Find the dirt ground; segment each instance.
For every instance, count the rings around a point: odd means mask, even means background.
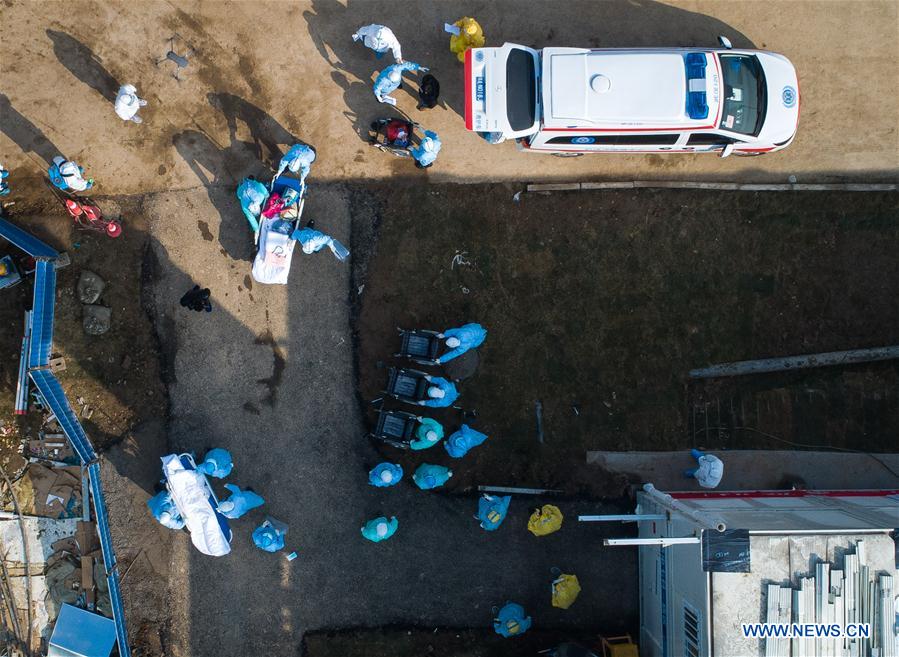
[[[305,657],[368,657],[381,654],[401,657],[532,657],[540,651],[556,647],[560,642],[575,641],[586,647],[593,646],[597,638],[589,636],[579,636],[575,633],[558,634],[535,629],[520,637],[505,639],[490,630],[450,629],[438,628],[428,629],[414,628],[410,629],[386,628],[387,629],[313,633],[306,636],[303,645]]]
[[[133,426],[151,418],[164,417],[166,410],[165,390],[161,378],[156,339],[142,303],[141,265],[147,242],[147,227],[136,199],[102,199],[102,207],[107,216],[123,216],[124,235],[114,240],[101,233],[74,229],[71,219],[58,203],[17,204],[7,209],[9,220],[70,255],[71,264],[58,272],[53,354],[65,357],[66,370],[58,376],[95,447],[101,449],[122,438]],[[0,304],[0,322],[4,328],[0,336],[0,352],[9,356],[0,361],[0,401],[4,422],[16,425],[19,430],[9,436],[14,443],[22,433],[35,437],[39,422],[37,414],[31,413],[16,421],[13,410],[23,326],[23,312],[32,305],[33,276],[28,276],[20,285],[3,291],[4,303]],[[104,279],[106,286],[98,304],[112,308],[112,327],[102,336],[85,335],[82,325],[82,308],[77,296],[76,287],[81,271],[93,271]],[[18,264],[28,268],[27,256],[4,240],[0,246],[0,255],[12,254]]]
[[[695,0],[676,2],[645,0],[490,0],[457,0],[451,4],[424,0],[201,1],[144,0],[137,2],[7,0],[1,4],[0,45],[4,84],[0,98],[0,160],[11,170],[13,185],[36,180],[50,158],[60,152],[84,165],[104,194],[136,194],[192,187],[199,167],[221,184],[238,182],[246,149],[267,158],[284,133],[317,146],[319,156],[314,173],[319,181],[388,180],[400,175],[443,182],[671,179],[785,182],[793,174],[802,182],[845,180],[894,182],[899,168],[899,109],[894,101],[895,72],[899,56],[896,34],[897,4],[894,0]],[[562,159],[517,152],[513,143],[492,146],[464,129],[464,84],[461,65],[450,51],[443,24],[467,15],[477,17],[491,46],[511,42],[534,46],[610,47],[715,46],[718,35],[727,36],[737,48],[755,47],[786,54],[799,72],[801,116],[796,142],[782,152],[762,157],[720,159],[714,155],[636,154]],[[394,113],[371,94],[372,79],[385,63],[350,38],[356,28],[374,22],[389,24],[402,43],[404,57],[429,67],[441,83],[441,105],[424,113],[415,110],[414,81],[397,94],[398,108],[441,136],[443,147],[437,165],[425,172],[366,147],[360,135],[374,118]],[[148,101],[141,127],[121,121],[112,110],[117,88],[131,82]],[[180,83],[172,79],[173,63],[153,64],[166,53],[171,35],[181,35],[176,52],[196,49]],[[224,166],[215,166],[220,153],[230,157]]]
[[[361,232],[355,251],[360,268],[356,338],[362,402],[379,398],[398,343],[395,327],[443,329],[474,320],[489,330],[476,375],[460,384],[460,406],[479,415],[472,423],[491,437],[466,457],[450,484],[456,490],[479,484],[541,486],[582,491],[592,475],[577,471],[587,450],[669,450],[701,445],[711,448],[784,448],[784,444],[892,452],[899,423],[898,371],[895,363],[688,385],[687,371],[716,362],[897,344],[899,279],[899,195],[804,193],[770,194],[648,190],[604,193],[524,194],[514,202],[515,186],[407,187],[403,192],[374,187],[381,217],[376,242]],[[385,447],[383,451],[408,466],[419,460],[454,464],[439,446],[419,456]],[[452,431],[464,420],[458,410],[432,413]],[[538,399],[542,405],[545,444],[538,443],[536,413]],[[368,263],[359,260],[365,242],[376,244]]]

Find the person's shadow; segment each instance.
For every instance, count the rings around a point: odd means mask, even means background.
[[[49,29],[45,31],[53,43],[54,53],[59,61],[77,78],[95,90],[112,103],[114,103],[120,86],[116,79],[108,72],[91,49],[67,33]]]
[[[304,142],[294,136],[268,113],[244,99],[229,93],[210,93],[207,98],[211,105],[223,113],[228,127],[229,143],[223,147],[206,133],[196,130],[186,130],[172,136],[172,144],[207,190],[210,201],[222,218],[219,236],[220,245],[230,257],[237,260],[252,261],[255,252],[252,235],[236,195],[236,188],[240,181],[251,175],[267,183],[284,153],[281,148]],[[238,137],[241,122],[246,125],[250,141],[244,141]],[[198,226],[205,239],[214,239],[207,227]]]
[[[523,14],[519,0],[494,0],[488,4],[434,10],[426,0],[405,0],[404,11],[391,13],[388,23],[401,43],[404,58],[428,67],[441,84],[440,102],[460,116],[464,115],[464,83],[461,63],[449,49],[449,35],[443,31],[443,22],[452,22],[466,15],[475,17],[483,27],[488,47],[512,42],[539,49],[550,46],[565,46],[587,48],[717,46],[717,36],[727,36],[736,48],[754,48],[748,37],[718,19],[651,0],[606,0],[570,0],[564,3],[535,1],[529,12]],[[377,61],[371,50],[351,39],[352,30],[385,19],[385,6],[368,1],[348,0],[345,5],[337,0],[313,0],[311,10],[303,12],[309,34],[319,53],[333,68],[352,75],[368,85],[373,72],[393,62],[389,52]],[[404,82],[403,88],[414,97],[418,88]],[[532,15],[551,15],[551,21],[528,19]],[[377,101],[372,98],[369,112],[376,114]],[[360,108],[350,108],[358,114]]]
[[[58,147],[45,136],[43,132],[24,116],[15,109],[6,95],[0,93],[0,130],[20,148],[25,153],[34,153],[49,165],[53,157],[62,153]]]
[[[249,130],[257,159],[275,169],[282,155],[279,145],[290,145],[301,142],[268,113],[240,97],[230,93],[208,93],[207,98],[210,105],[219,110],[225,116],[232,144],[237,141],[238,120],[243,122]]]

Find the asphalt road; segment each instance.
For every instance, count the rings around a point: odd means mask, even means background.
[[[710,0],[667,4],[650,0],[566,1],[464,1],[455,3],[315,0],[304,2],[107,2],[76,0],[67,3],[11,2],[4,7],[0,36],[3,82],[0,92],[0,159],[13,173],[12,182],[21,192],[59,150],[83,164],[98,183],[98,195],[192,188],[196,176],[182,155],[184,134],[195,137],[200,155],[251,150],[257,158],[271,156],[272,146],[304,139],[320,150],[314,175],[321,180],[369,179],[402,175],[445,181],[542,181],[600,179],[707,179],[783,182],[792,174],[801,182],[832,180],[895,180],[899,166],[899,111],[895,102],[899,6],[891,0],[835,2],[828,0]],[[482,23],[490,45],[511,41],[534,46],[713,46],[721,33],[739,47],[757,47],[787,54],[798,68],[803,111],[797,139],[785,152],[761,157],[720,159],[713,155],[596,155],[568,160],[518,152],[512,143],[492,147],[464,129],[462,68],[449,51],[443,22],[473,15]],[[426,173],[368,147],[359,136],[373,119],[391,112],[371,95],[371,79],[382,63],[349,36],[370,21],[391,24],[403,44],[405,57],[429,66],[441,82],[443,107],[418,113],[410,93],[399,91],[400,108],[441,135],[444,147],[437,164]],[[111,102],[120,83],[132,82],[149,101],[140,126],[118,120]],[[154,65],[176,32],[196,50],[180,84],[171,77],[173,64]],[[239,173],[231,163],[216,175],[233,183]]]

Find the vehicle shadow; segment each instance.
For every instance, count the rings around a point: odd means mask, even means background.
[[[0,130],[20,148],[25,153],[33,153],[49,164],[54,156],[61,154],[59,148],[48,139],[40,129],[13,107],[8,97],[0,92]]]
[[[373,52],[351,39],[352,31],[369,23],[387,22],[402,44],[404,58],[431,68],[431,73],[441,82],[441,102],[460,116],[464,115],[464,83],[461,64],[449,48],[449,36],[443,30],[443,22],[452,22],[465,15],[474,17],[482,24],[489,46],[498,46],[508,41],[538,48],[550,46],[590,47],[715,46],[719,35],[727,36],[736,48],[754,48],[750,38],[717,18],[650,0],[610,0],[599,3],[592,0],[573,0],[563,3],[541,0],[528,3],[526,12],[518,0],[496,0],[488,4],[466,0],[453,6],[452,13],[435,17],[431,26],[422,17],[436,15],[432,5],[424,0],[407,0],[403,12],[394,11],[392,3],[349,0],[345,5],[337,0],[313,0],[311,10],[303,12],[309,34],[319,53],[333,68],[355,77],[369,86],[373,71],[382,69],[390,60],[389,53],[377,61]],[[372,114],[376,114],[377,102],[372,95],[369,106]],[[354,106],[356,114],[367,115]],[[404,85],[413,96],[415,90]]]
[[[120,83],[103,67],[95,53],[87,46],[67,33],[49,29],[45,31],[53,43],[54,53],[59,61],[76,77],[99,93],[110,102],[114,104]]]

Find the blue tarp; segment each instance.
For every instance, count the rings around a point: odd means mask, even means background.
[[[8,240],[16,246],[35,258],[47,258],[54,259],[58,257],[59,253],[43,242],[25,231],[0,217],[0,235]]]
[[[31,344],[28,359],[29,368],[46,366],[49,362],[49,358],[52,346],[56,280],[56,272],[52,261],[42,261],[36,263],[33,304],[32,329]]]

